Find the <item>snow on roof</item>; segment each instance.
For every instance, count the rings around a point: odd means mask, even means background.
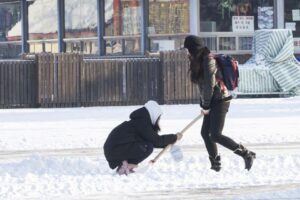
[[[57,31],[57,5],[56,1],[48,0],[38,0],[29,6],[28,14],[29,22],[29,27],[30,33],[53,33]],[[66,29],[92,29],[97,27],[97,10],[94,3],[86,1],[76,0],[70,1],[65,1],[65,23]],[[21,35],[21,20],[8,32],[8,37],[19,36]],[[105,6],[105,22],[109,21],[112,17],[113,12],[113,8],[112,3],[107,3]]]

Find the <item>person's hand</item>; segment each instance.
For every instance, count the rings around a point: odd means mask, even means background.
[[[183,136],[183,134],[179,132],[177,134],[176,132],[177,140],[177,141],[180,140]]]
[[[202,109],[201,112],[203,115],[208,115],[210,111],[208,108],[208,110]]]

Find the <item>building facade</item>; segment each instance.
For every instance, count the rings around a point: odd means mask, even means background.
[[[60,52],[79,52],[89,56],[143,56],[147,51],[152,52],[163,50],[172,50],[181,48],[185,35],[194,34],[202,37],[205,44],[214,52],[233,54],[247,54],[251,53],[254,30],[265,29],[293,29],[295,53],[300,54],[300,0],[294,0],[171,0],[0,0],[0,59],[18,58],[21,53]]]

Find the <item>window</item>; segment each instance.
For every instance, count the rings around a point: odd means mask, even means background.
[[[141,43],[140,45],[141,37],[141,5],[140,0],[105,0],[105,29],[106,51],[107,54],[139,54],[141,51]]]
[[[156,33],[156,34],[187,33],[189,32],[189,0],[179,0],[175,1],[169,0],[150,0],[149,3],[149,27],[153,27],[152,31]]]
[[[78,0],[75,4],[74,0],[65,0],[65,32],[66,52],[82,52],[86,54],[96,54],[97,52],[97,0]]]
[[[21,36],[21,19],[20,4],[18,3],[0,3],[0,59],[7,58],[16,58],[21,52],[21,42],[20,44]]]
[[[287,28],[292,29],[293,33],[295,50],[298,52],[300,52],[300,1],[298,0],[287,0],[289,1],[284,1],[284,14],[285,28]]]
[[[234,23],[233,25],[234,16],[250,16],[254,18],[248,18],[248,22],[253,20],[253,30],[262,29],[270,29],[274,28],[274,4],[273,0],[211,0],[200,0],[200,32],[230,32],[235,30]],[[239,26],[237,31],[247,31],[252,29],[252,27]],[[247,22],[247,18],[241,17],[240,22],[238,19],[235,21],[242,23]]]
[[[275,28],[274,23],[275,14],[274,13],[274,0],[200,0],[200,32],[230,32],[226,34],[220,34],[213,37],[208,34],[204,38],[204,42],[211,50],[218,51],[230,51],[251,50],[252,46],[252,34],[254,30],[263,29],[271,29]],[[229,33],[234,32],[235,34]]]
[[[151,41],[151,45],[150,47],[152,51],[165,50],[172,50],[177,49],[181,47],[185,36],[184,34],[188,34],[190,32],[189,23],[189,0],[149,0],[149,24],[148,31]]]
[[[28,1],[29,5],[28,10],[29,36],[30,53],[31,52],[37,53],[42,52],[58,52],[57,37],[57,27],[58,29],[57,20],[57,1],[51,0],[36,0],[34,1]]]
[[[97,35],[97,1],[95,0],[80,0],[75,3],[74,4],[74,0],[65,0],[65,28],[66,38],[83,38],[96,37]]]

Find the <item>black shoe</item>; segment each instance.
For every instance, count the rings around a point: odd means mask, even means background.
[[[210,156],[209,159],[211,163],[211,168],[209,169],[215,170],[213,171],[219,172],[221,168],[221,162],[220,164],[221,159],[220,155],[218,155],[214,158]]]
[[[247,150],[244,146],[240,144],[238,148],[235,151],[234,149],[234,153],[242,157],[243,157],[243,158],[245,162],[245,169],[250,170],[253,164],[254,159],[256,158],[256,154],[254,152]]]

